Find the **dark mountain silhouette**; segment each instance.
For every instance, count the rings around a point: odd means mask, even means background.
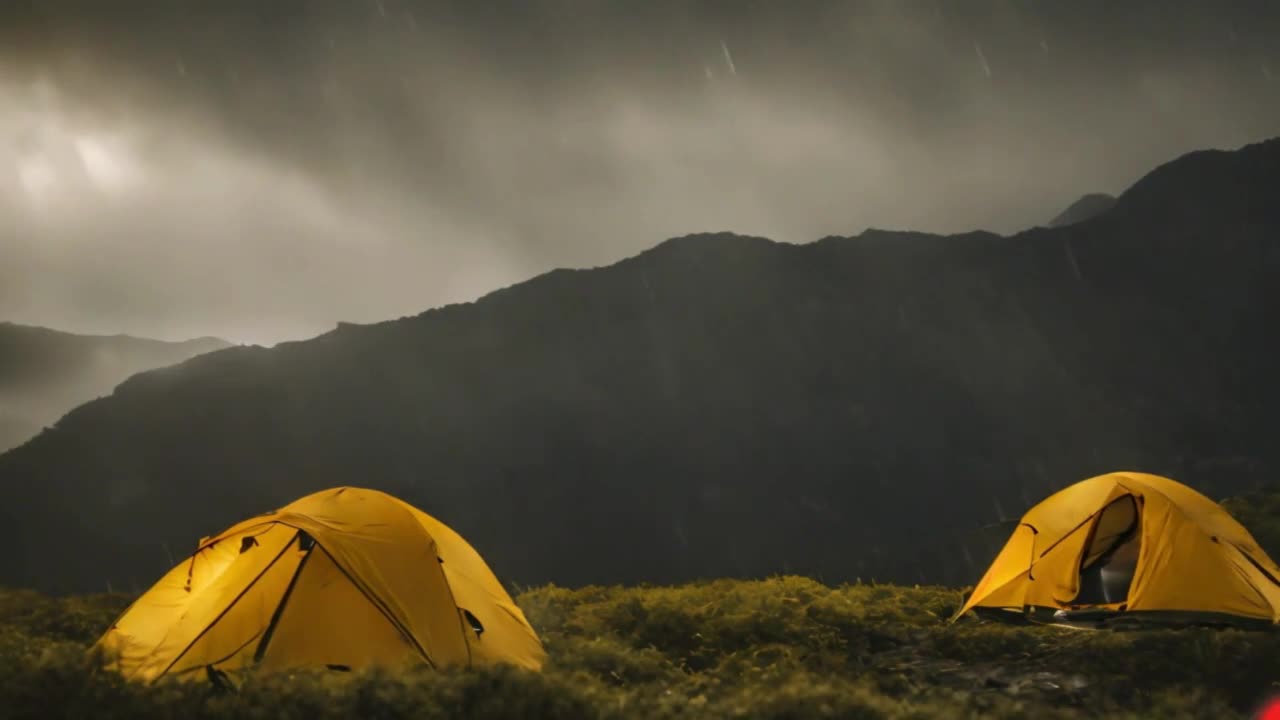
[[[203,338],[181,342],[167,342],[121,335],[109,336],[82,335],[0,321],[0,452],[25,441],[78,405],[108,393],[119,383],[135,373],[179,362],[195,355],[227,347],[229,343],[215,338]]]
[[[1050,222],[1049,227],[1056,228],[1064,227],[1089,220],[1113,208],[1118,199],[1108,194],[1094,193],[1083,196],[1058,215]]]
[[[806,573],[825,579],[971,582],[983,570],[978,528],[1012,518],[1051,491],[1095,473],[1128,468],[1168,474],[1214,494],[1251,487],[1278,468],[1276,351],[1280,349],[1280,139],[1229,152],[1195,152],[1152,171],[1091,222],[1004,237],[980,232],[948,237],[876,230],[797,246],[722,233],[680,237],[604,269],[555,271],[473,302],[374,325],[346,325],[310,341],[229,349],[135,376],[0,460],[0,529],[7,552],[0,582],[58,590],[145,585],[208,533],[319,488],[342,484],[381,487],[437,515],[471,539],[502,576],[518,583],[661,582],[704,576]]]

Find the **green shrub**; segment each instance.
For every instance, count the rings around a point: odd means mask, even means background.
[[[34,636],[73,641],[88,644],[94,641],[117,616],[125,609],[132,598],[121,594],[98,594],[54,599],[33,591],[0,589],[0,621],[5,627],[19,630]]]

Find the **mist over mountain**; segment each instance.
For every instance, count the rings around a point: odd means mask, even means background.
[[[180,342],[168,342],[121,335],[107,336],[81,335],[0,321],[0,451],[9,449],[28,439],[78,405],[111,392],[112,388],[135,373],[176,363],[196,355],[228,347],[228,342],[214,338],[201,338]]]
[[[108,396],[78,408],[31,442],[0,457],[0,541],[14,550],[0,569],[0,582],[58,591],[146,585],[204,535],[319,488],[347,484],[385,489],[443,519],[474,543],[501,576],[517,583],[671,582],[696,577],[806,573],[823,579],[972,582],[982,569],[974,532],[983,525],[1013,518],[1047,493],[1092,474],[1125,468],[1165,473],[1215,495],[1253,486],[1280,465],[1275,416],[1280,380],[1273,371],[1280,290],[1280,139],[1230,151],[1192,152],[1152,171],[1089,222],[1004,236],[982,232],[951,236],[877,230],[797,246],[719,232],[677,238],[608,267],[550,273],[466,303],[374,325],[345,325],[309,341],[230,349],[133,376]]]
[[[37,423],[12,414],[0,414],[0,448],[8,449],[35,435],[41,426]]]
[[[1092,193],[1083,196],[1058,215],[1049,223],[1049,227],[1056,228],[1074,224],[1088,220],[1109,210],[1116,205],[1116,197],[1103,193]]]

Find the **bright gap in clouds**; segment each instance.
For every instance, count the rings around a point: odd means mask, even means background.
[[[126,148],[108,138],[100,138],[89,135],[81,135],[74,138],[75,147],[87,176],[98,188],[109,191],[125,190],[139,181],[140,170]]]
[[[18,183],[29,199],[45,206],[77,200],[79,195],[87,192],[112,193],[127,191],[141,182],[141,169],[120,143],[107,138],[65,133],[51,128],[39,133],[40,143],[34,147],[29,147],[12,160]]]
[[[337,193],[297,169],[236,147],[198,118],[151,114],[136,124],[113,123],[84,112],[49,86],[0,85],[0,136],[12,139],[0,148],[0,212],[12,232],[0,233],[0,319],[89,333],[124,333],[174,340],[210,334],[239,342],[267,345],[326,332],[338,321],[373,322],[416,313],[440,304],[470,300],[494,288],[523,279],[476,230],[452,221],[427,203],[388,202],[376,192]]]
[[[0,167],[8,164],[19,189],[29,202],[43,208],[56,204],[75,203],[86,193],[113,193],[129,190],[142,182],[142,171],[128,140],[122,133],[72,120],[60,108],[62,100],[54,87],[43,81],[24,86],[0,85],[0,94],[5,100],[0,111],[0,128],[10,140],[7,163],[0,157]]]

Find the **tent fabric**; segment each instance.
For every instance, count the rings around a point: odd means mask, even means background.
[[[1280,624],[1280,569],[1248,532],[1218,504],[1194,490],[1171,479],[1143,473],[1120,472],[1090,478],[1063,489],[1029,510],[954,619],[975,608],[1026,610],[1032,607],[1067,609],[1102,608],[1129,612],[1158,611],[1223,614]],[[1094,597],[1082,583],[1082,572],[1099,571],[1108,593],[1128,582],[1126,597]]]
[[[546,656],[537,634],[479,554],[457,533],[420,510],[379,491],[344,486],[306,496],[277,511],[249,519],[201,541],[195,553],[165,575],[127,609],[95,645],[112,667],[131,678],[148,681],[164,676],[204,676],[207,669],[233,671],[254,668],[327,667],[337,669],[424,664],[434,667],[506,663],[538,671]]]

